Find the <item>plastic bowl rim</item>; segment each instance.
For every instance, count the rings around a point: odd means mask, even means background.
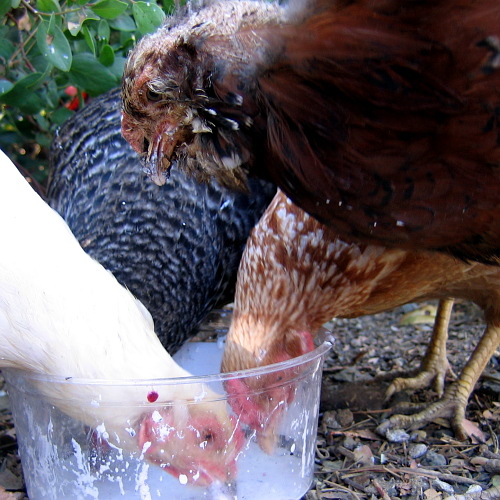
[[[140,386],[150,386],[173,385],[202,383],[207,384],[217,382],[223,382],[229,380],[253,377],[273,373],[305,364],[325,355],[333,347],[334,339],[330,332],[323,332],[317,336],[321,342],[314,350],[300,356],[281,362],[259,367],[231,372],[202,375],[184,377],[141,379],[92,379],[72,377],[65,377],[57,375],[49,375],[33,373],[21,369],[5,367],[1,370],[9,372],[20,374],[28,380],[51,383],[64,384],[74,384],[92,386],[128,386],[132,384]]]

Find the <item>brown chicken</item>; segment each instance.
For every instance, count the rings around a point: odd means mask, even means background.
[[[212,4],[193,14],[175,18],[139,43],[127,62],[123,83],[123,134],[142,158],[147,170],[157,183],[164,183],[166,174],[173,164],[203,179],[215,176],[223,185],[245,187],[247,173],[271,178],[297,204],[348,240],[394,247],[441,250],[467,260],[497,264],[500,254],[500,15],[499,0],[418,0],[347,1],[309,0],[283,7],[265,2],[227,1]]]
[[[228,335],[222,365],[224,372],[266,365],[295,357],[312,349],[314,335],[322,325],[333,317],[355,317],[384,311],[411,301],[443,299],[449,308],[451,298],[463,298],[477,303],[484,311],[487,328],[457,381],[448,387],[441,398],[416,415],[391,417],[381,428],[418,426],[439,416],[449,418],[457,435],[462,438],[466,436],[463,420],[468,399],[478,378],[500,342],[500,267],[476,263],[468,264],[444,253],[390,249],[381,246],[348,244],[334,232],[305,213],[279,192],[252,233],[240,264],[232,323]],[[258,387],[246,387],[242,381],[229,381],[227,391],[235,396],[233,407],[243,420],[257,430],[262,448],[269,449],[273,446],[275,426],[291,397],[278,388],[273,399],[246,396]],[[426,387],[435,377],[437,387],[442,389],[448,365],[446,357],[446,317],[450,313],[444,308],[445,324],[437,327],[420,374],[414,379],[395,379],[387,394],[400,389]],[[273,387],[273,381],[271,375],[255,382],[264,387]]]

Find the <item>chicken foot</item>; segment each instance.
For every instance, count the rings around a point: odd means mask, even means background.
[[[422,361],[420,369],[417,375],[412,377],[399,377],[393,380],[386,392],[385,398],[388,400],[396,393],[401,391],[410,389],[415,390],[430,387],[432,382],[434,382],[434,389],[440,398],[443,396],[445,379],[448,373],[454,375],[449,364],[447,357],[446,344],[448,337],[448,330],[449,322],[453,306],[453,299],[441,299],[439,303],[433,330],[432,337],[424,357]]]
[[[447,388],[442,398],[428,406],[424,410],[412,415],[394,415],[378,426],[377,431],[384,436],[389,429],[400,428],[418,428],[439,417],[450,419],[451,425],[457,438],[464,440],[469,434],[466,430],[463,422],[465,418],[465,411],[469,397],[486,365],[500,343],[500,327],[496,320],[494,324],[489,321],[486,330],[464,368],[458,380]]]

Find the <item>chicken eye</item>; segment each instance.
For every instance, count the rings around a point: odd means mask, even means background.
[[[149,101],[156,102],[162,99],[162,94],[150,89],[148,89],[146,93],[146,96]]]

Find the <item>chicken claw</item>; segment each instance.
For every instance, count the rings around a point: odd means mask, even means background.
[[[437,312],[431,341],[427,349],[425,356],[422,361],[419,373],[413,377],[399,377],[393,380],[387,390],[385,397],[387,402],[394,394],[401,391],[410,389],[415,390],[429,387],[434,380],[434,389],[439,397],[443,397],[445,377],[449,372],[456,378],[451,368],[447,358],[446,349],[446,344],[448,336],[448,327],[453,304],[453,299],[445,299],[440,301]]]
[[[464,368],[458,380],[448,387],[443,397],[430,405],[422,411],[413,415],[394,415],[377,427],[377,432],[385,436],[389,429],[400,428],[418,428],[438,417],[448,418],[457,438],[464,440],[469,436],[463,423],[465,416],[465,411],[469,397],[476,383],[496,348],[500,343],[500,327],[491,321]]]
[[[392,416],[377,427],[377,432],[385,437],[390,429],[402,428],[409,429],[416,429],[439,417],[449,419],[454,432],[457,438],[462,440],[466,439],[468,435],[463,424],[469,394],[463,394],[463,385],[459,381],[450,386],[441,399],[431,404],[421,411],[412,415],[404,415],[398,414]]]

